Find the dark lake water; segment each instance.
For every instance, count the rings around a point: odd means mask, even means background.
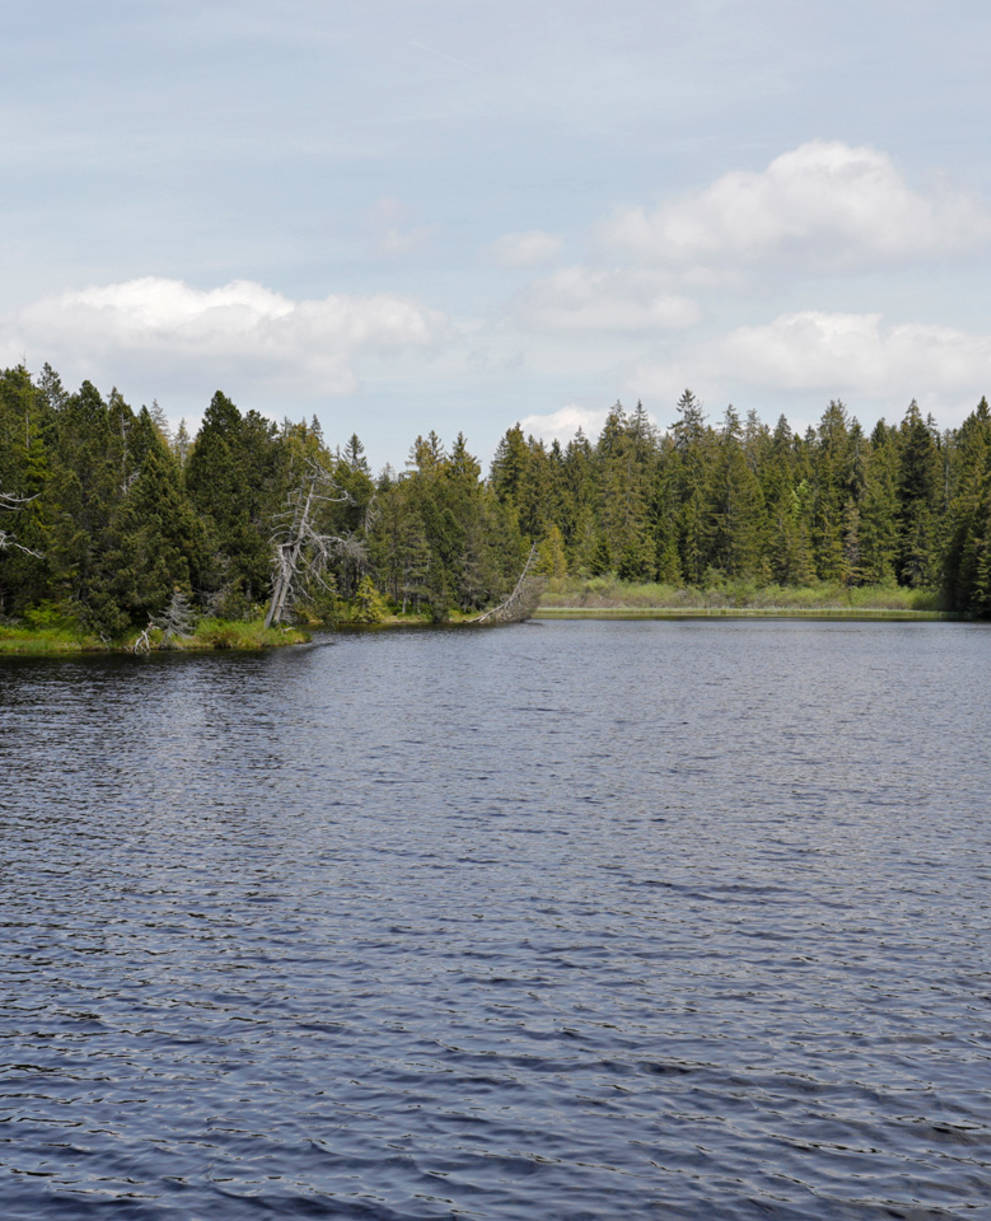
[[[141,1218],[880,1218],[991,1217],[991,701],[987,700],[991,629],[966,624],[763,622],[530,623],[501,629],[328,637],[322,646],[267,654],[0,662],[0,947],[0,1218]]]

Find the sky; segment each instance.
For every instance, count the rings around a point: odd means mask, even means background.
[[[864,426],[901,420],[912,398],[944,429],[958,424],[991,388],[991,85],[991,6],[969,0],[745,0],[480,1],[468,0],[282,0],[282,4],[175,0],[35,0],[0,15],[5,65],[0,81],[0,366],[52,364],[70,390],[86,379],[195,428],[215,390],[277,421],[318,418],[332,448],[357,432],[373,466],[403,468],[414,438],[433,429],[449,444],[460,431],[486,465],[500,437],[517,421],[534,436],[567,441],[580,425],[594,439],[611,405],[641,403],[662,429],[675,421],[678,396],[690,387],[716,424],[729,404],[774,426],[781,413],[802,432],[837,398]]]

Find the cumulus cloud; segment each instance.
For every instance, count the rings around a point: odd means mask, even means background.
[[[868,147],[853,147],[840,142],[812,141],[780,155],[761,172],[737,171],[725,174],[705,190],[650,210],[638,206],[620,211],[604,229],[607,242],[639,257],[675,265],[708,267],[720,261],[746,264],[769,258],[799,258],[814,265],[847,268],[864,263],[918,258],[975,248],[991,240],[991,213],[985,203],[944,185],[924,195],[908,186],[888,155]]]
[[[507,234],[498,239],[491,247],[492,254],[496,261],[507,267],[530,267],[546,262],[558,254],[562,244],[560,238],[541,230],[531,230],[524,232]]]
[[[562,269],[532,285],[522,301],[522,314],[529,324],[550,330],[615,332],[677,329],[691,326],[699,320],[701,313],[696,302],[689,298],[667,292],[655,273],[636,270],[603,271],[580,266]]]
[[[525,435],[531,435],[548,443],[557,440],[565,446],[574,436],[580,427],[587,437],[594,441],[600,433],[608,414],[606,410],[591,410],[572,404],[550,413],[529,415],[520,421],[520,425]]]
[[[447,326],[442,315],[412,300],[385,294],[362,296],[333,295],[320,299],[295,301],[251,281],[235,281],[217,289],[201,290],[175,280],[149,277],[69,292],[31,304],[6,321],[5,329],[24,350],[53,363],[83,356],[97,364],[139,360],[156,365],[247,369],[256,375],[294,383],[312,382],[321,393],[336,394],[352,391],[358,381],[351,364],[358,353],[427,346],[436,342]]]
[[[700,375],[727,400],[736,399],[745,390],[769,393],[773,397],[787,392],[821,405],[833,397],[843,397],[856,412],[863,403],[881,411],[901,410],[913,398],[933,405],[943,414],[973,403],[988,390],[991,365],[991,334],[967,332],[948,327],[917,323],[886,324],[882,315],[805,311],[781,315],[767,324],[743,326],[681,355],[677,365],[646,364],[637,370],[635,383],[640,392],[669,399],[683,384],[697,385]]]
[[[894,388],[909,396],[927,391],[954,393],[983,387],[991,367],[991,336],[969,333],[947,327],[913,323],[885,326],[880,314],[838,314],[808,311],[780,316],[767,325],[739,327],[719,343],[723,364],[748,382],[800,389],[811,388],[850,387],[875,396]]]

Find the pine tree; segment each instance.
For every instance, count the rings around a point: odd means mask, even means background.
[[[860,510],[860,563],[864,582],[879,584],[894,583],[898,533],[897,515],[898,507],[898,473],[899,459],[896,436],[881,419],[875,427],[870,440],[870,450],[865,472],[865,481]]]
[[[604,547],[598,554],[597,567],[607,552],[620,579],[634,581],[648,580],[654,572],[654,549],[649,520],[649,500],[652,481],[654,453],[642,405],[636,418],[627,416],[618,402],[609,413],[595,451],[597,471],[597,489],[596,516]]]
[[[677,405],[681,418],[671,427],[674,443],[671,478],[676,507],[679,565],[684,579],[692,586],[704,586],[712,563],[710,509],[708,493],[712,480],[715,440],[711,428],[706,425],[702,406],[690,390],[685,390]]]
[[[157,436],[155,442],[146,452],[140,471],[124,497],[115,515],[113,529],[116,545],[104,558],[106,578],[116,604],[132,625],[141,626],[148,620],[162,615],[177,593],[189,596],[198,582],[205,557],[205,540],[202,526],[182,488],[173,460]]]
[[[764,504],[759,482],[747,459],[743,444],[742,425],[731,405],[726,412],[723,428],[718,440],[708,490],[710,503],[711,529],[710,552],[712,565],[731,578],[758,576],[761,548],[760,543]]]
[[[268,597],[271,580],[271,528],[274,515],[281,510],[286,489],[284,473],[285,447],[279,445],[276,428],[252,410],[243,417],[231,400],[218,391],[211,401],[184,471],[186,488],[196,510],[203,517],[212,559],[204,575],[205,593],[219,612],[234,617],[249,615]]]
[[[982,398],[976,409],[962,424],[954,439],[951,465],[952,477],[952,493],[948,512],[947,539],[943,562],[942,584],[946,601],[950,609],[985,615],[991,613],[989,567],[991,560],[991,415],[986,398]]]
[[[765,507],[766,535],[763,541],[762,565],[774,582],[782,586],[805,585],[813,580],[814,572],[807,505],[811,495],[796,448],[799,444],[785,418],[781,416],[769,441],[767,452],[760,470],[761,489]]]
[[[402,479],[379,489],[376,514],[369,533],[369,553],[380,585],[404,615],[409,608],[416,609],[426,596],[426,585],[430,562],[430,550],[422,518],[416,505],[409,479]]]
[[[937,439],[931,426],[922,419],[917,403],[913,400],[899,429],[900,459],[898,477],[898,495],[896,573],[900,584],[912,587],[927,587],[936,583],[939,575],[938,545],[941,526],[939,501],[941,480],[941,458]]]

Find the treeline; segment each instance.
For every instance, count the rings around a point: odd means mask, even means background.
[[[658,431],[640,404],[631,413],[616,404],[595,443],[579,433],[566,447],[525,438],[518,424],[503,436],[493,462],[490,481],[499,502],[511,508],[522,536],[543,539],[545,569],[560,574],[616,574],[622,579],[706,588],[728,579],[796,587],[820,581],[850,585],[885,584],[941,589],[948,609],[988,615],[991,611],[991,415],[985,398],[958,429],[942,433],[911,403],[897,427],[880,421],[868,436],[840,402],[830,402],[818,425],[798,436],[782,416],[772,430],[751,412],[744,421],[730,406],[716,425],[709,423],[695,395],[685,391],[669,429]]]
[[[34,381],[22,366],[0,373],[0,617],[42,624],[69,619],[109,641],[164,617],[177,600],[192,611],[230,619],[254,618],[269,608],[278,561],[288,555],[296,569],[285,609],[328,621],[340,617],[374,622],[388,607],[444,618],[452,608],[467,612],[490,604],[511,586],[527,552],[511,510],[495,497],[461,435],[448,453],[435,435],[416,439],[408,470],[399,477],[388,469],[375,480],[356,435],[340,451],[327,448],[316,421],[276,425],[253,411],[242,413],[223,393],[214,394],[195,440],[181,427],[174,436],[158,406],[134,411],[115,390],[105,400],[89,381],[70,394],[48,365]],[[301,492],[308,508],[301,519]]]
[[[39,623],[64,617],[110,640],[167,615],[176,603],[225,618],[250,618],[266,611],[375,620],[389,608],[443,617],[492,605],[510,588],[533,542],[539,543],[543,571],[557,576],[614,573],[626,580],[704,586],[730,578],[794,586],[820,581],[942,587],[948,608],[991,615],[991,415],[984,399],[960,428],[941,434],[913,403],[897,427],[879,422],[868,437],[840,403],[830,403],[817,427],[797,436],[782,417],[772,431],[753,414],[742,422],[731,407],[714,426],[687,390],[670,427],[658,431],[641,406],[628,413],[617,403],[596,442],[579,433],[565,446],[543,444],[513,426],[500,443],[487,479],[461,434],[448,450],[434,433],[415,439],[405,471],[372,474],[357,436],[331,451],[316,421],[276,424],[216,393],[193,440],[182,426],[174,435],[157,405],[135,411],[113,390],[105,400],[89,381],[70,394],[48,365],[34,380],[22,366],[0,373],[0,617]]]

